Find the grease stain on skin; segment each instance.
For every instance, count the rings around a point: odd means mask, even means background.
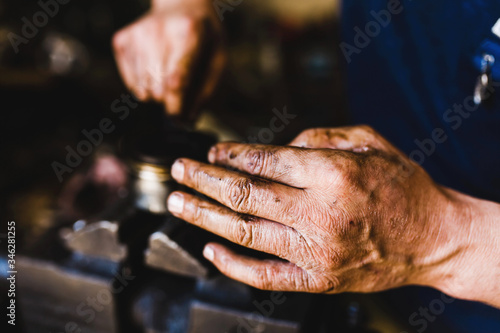
[[[238,213],[239,217],[239,218],[246,223],[248,223],[255,222],[257,219],[257,217],[251,215]]]
[[[333,139],[339,138],[344,140],[348,140],[348,138],[346,134],[340,132],[336,132],[328,131],[326,134],[327,137],[330,142]]]

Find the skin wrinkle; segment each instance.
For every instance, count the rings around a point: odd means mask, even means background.
[[[310,268],[311,258],[313,258],[313,253],[312,249],[314,245],[310,244],[310,240],[309,242],[299,231],[295,230],[295,237],[297,240],[297,248],[300,250],[296,256],[296,262],[297,266],[301,267],[307,270]]]
[[[246,214],[236,213],[231,215],[231,222],[227,224],[226,233],[229,235],[234,235],[232,238],[233,242],[262,251],[262,244],[258,244],[258,249],[254,247],[254,239],[261,239],[267,236],[259,227],[262,223],[274,224],[281,227],[276,230],[273,238],[279,240],[278,244],[285,243],[289,246],[279,247],[282,251],[282,253],[276,253],[284,259],[293,259],[290,255],[289,249],[294,248],[293,239],[291,232],[294,234],[298,233],[294,229],[277,223],[258,218]],[[197,205],[201,208],[196,209],[196,205],[190,204],[190,201],[187,201],[186,209],[191,210],[195,209],[193,223],[206,229],[210,225],[203,223],[203,218],[210,215],[211,211],[207,208],[214,207],[214,205],[204,201],[203,201]],[[219,214],[226,212],[222,207],[217,205],[215,208]],[[277,251],[266,250],[264,252],[274,253]],[[236,226],[235,228],[231,228],[232,224]],[[290,239],[288,242],[281,241]]]
[[[236,211],[247,211],[254,203],[248,201],[252,198],[252,193],[254,186],[251,180],[247,179],[239,179],[235,181],[228,181],[228,186],[226,187],[229,191],[229,198],[230,208]]]
[[[246,153],[245,159],[247,160],[247,164],[249,173],[258,176],[262,176],[263,170],[275,170],[278,165],[279,161],[279,157],[277,155],[274,151],[250,150]],[[272,178],[272,175],[269,176]]]
[[[272,289],[272,285],[271,281],[275,280],[278,275],[279,275],[274,265],[267,265],[269,266],[265,266],[264,270],[259,270],[258,273],[261,278],[263,285],[266,290]]]
[[[300,188],[301,186],[297,184],[288,176],[293,174],[292,171],[293,166],[287,163],[283,165],[279,163],[280,159],[276,152],[278,148],[273,148],[268,152],[256,157],[255,152],[262,145],[248,145],[252,148],[241,148],[239,144],[233,148],[227,148],[227,144],[222,143],[217,145],[215,151],[217,151],[216,157],[214,161],[216,165],[224,165],[227,167],[234,168],[257,176],[263,178],[273,178],[278,182],[291,187]],[[302,157],[294,158],[291,156],[285,156],[285,157],[294,159],[298,163],[294,163],[301,168],[298,170],[293,170],[299,174],[304,173],[305,169],[308,165],[302,164]],[[272,170],[273,174],[265,175],[260,172],[261,170],[267,172]],[[232,154],[238,155],[235,159],[232,160],[227,157]],[[272,163],[268,162],[270,159]]]
[[[206,204],[202,204],[198,206],[193,208],[189,207],[188,210],[189,208],[192,210],[194,209],[195,214],[194,221],[197,222],[197,225],[202,228],[205,229],[204,223],[198,221],[202,221],[205,220],[201,217],[204,215],[206,215],[210,213],[211,212],[207,212],[207,206]]]
[[[240,225],[240,233],[237,237],[237,243],[245,247],[253,248],[254,242],[254,237],[259,235],[254,235],[257,229],[253,227],[254,225],[255,224],[251,223],[243,221]]]
[[[276,245],[276,253],[278,257],[296,262],[300,262],[304,256],[304,254],[302,251],[298,251],[295,253],[291,252],[290,249],[297,248],[304,249],[300,244],[300,239],[301,235],[295,230],[286,226],[285,232],[280,234],[281,242],[277,243],[282,245]]]
[[[456,257],[463,254],[470,240],[451,238],[450,223],[445,218],[453,215],[458,221],[464,214],[455,213],[458,203],[451,203],[456,194],[442,190],[417,164],[411,174],[400,176],[400,166],[411,164],[410,160],[371,129],[364,127],[309,131],[297,138],[306,142],[319,142],[320,149],[233,144],[217,144],[215,163],[241,170],[239,174],[227,171],[227,177],[218,178],[202,177],[194,181],[195,187],[202,185],[218,193],[221,199],[228,196],[227,204],[236,211],[246,210],[251,215],[239,214],[239,242],[249,246],[272,232],[273,253],[293,264],[286,264],[273,261],[258,261],[232,254],[224,267],[217,262],[217,251],[228,251],[217,245],[214,264],[224,273],[241,281],[267,289],[289,289],[300,291],[336,293],[342,291],[377,291],[409,284],[423,284],[444,279],[451,280],[456,277],[447,278],[446,267],[457,265]],[[332,150],[328,145],[332,142],[345,145],[351,142],[351,151]],[[260,219],[256,220],[251,216],[267,209],[268,220]],[[200,170],[207,172],[215,166],[202,166]],[[262,177],[251,176],[247,173],[258,174]]]

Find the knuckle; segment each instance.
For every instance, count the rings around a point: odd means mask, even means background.
[[[262,173],[268,162],[272,157],[272,153],[268,151],[260,150],[256,149],[252,149],[247,152],[245,158],[246,163],[248,172],[252,174],[259,175]]]
[[[195,205],[193,209],[194,210],[193,215],[193,222],[197,225],[201,227],[203,227],[205,218],[205,209],[198,205]]]
[[[251,205],[250,201],[251,199],[251,194],[253,186],[252,180],[247,178],[243,178],[234,181],[229,184],[229,190],[228,192],[229,196],[228,201],[232,209],[238,211],[242,212],[246,212]]]
[[[360,162],[357,157],[351,154],[350,152],[338,151],[334,152],[335,156],[335,161],[333,164],[333,169],[331,170],[338,180],[343,183],[349,184],[353,183],[357,183],[357,179],[359,178],[360,174]]]
[[[376,133],[375,129],[369,125],[363,124],[356,127],[358,128],[358,129],[364,132],[374,134]]]
[[[242,221],[240,220],[239,224],[238,222],[236,229],[237,227],[235,238],[237,243],[243,246],[248,247],[252,247],[252,246],[254,242],[254,225],[250,222]]]
[[[207,176],[205,172],[204,172],[197,166],[192,165],[188,167],[189,166],[185,164],[183,161],[184,165],[184,166],[187,170],[187,179],[191,180],[195,188],[201,188]]]
[[[216,265],[219,270],[224,274],[228,276],[232,276],[234,274],[234,270],[232,269],[232,265],[234,260],[231,256],[226,253],[220,253],[218,256]]]
[[[302,139],[306,139],[312,136],[315,136],[317,132],[317,129],[309,129],[302,131],[298,136],[298,138]]]
[[[354,128],[360,132],[362,136],[366,138],[367,143],[372,144],[378,142],[380,137],[377,131],[372,127],[368,125],[361,125]]]
[[[311,128],[313,129],[309,129],[303,132],[307,137],[316,136],[320,135],[326,132],[328,130],[324,128]]]
[[[329,277],[324,279],[319,285],[317,291],[321,293],[328,293],[339,292],[339,280],[334,275],[333,277]]]
[[[173,92],[175,92],[179,93],[180,92],[187,87],[189,78],[187,73],[185,69],[177,68],[176,70],[171,73],[170,73],[165,76],[165,80],[167,88]]]
[[[295,291],[312,291],[311,284],[311,282],[309,276],[306,272],[302,272],[300,273],[295,274],[292,278],[293,283],[293,287]]]
[[[113,35],[112,40],[112,45],[115,51],[117,51],[121,50],[122,46],[123,46],[126,38],[126,31],[124,30],[120,30]]]
[[[176,18],[172,20],[171,25],[177,29],[183,36],[192,34],[198,31],[200,27],[200,23],[198,19],[194,17],[188,15],[185,15],[177,17]]]
[[[318,128],[311,128],[313,129],[308,129],[301,132],[298,136],[296,140],[296,141],[305,143],[306,144],[312,139],[320,135],[324,132],[324,129]]]
[[[270,290],[274,289],[273,287],[273,283],[274,279],[277,275],[276,269],[271,266],[266,266],[262,268],[260,267],[254,268],[254,275],[256,280],[254,282],[254,286],[259,289],[264,290]]]

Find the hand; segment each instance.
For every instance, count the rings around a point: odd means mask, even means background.
[[[162,6],[153,4],[153,9],[147,14],[134,23],[117,32],[113,38],[113,45],[119,70],[128,88],[141,100],[154,100],[164,104],[167,112],[171,115],[179,115],[184,112],[190,112],[195,110],[185,110],[187,92],[191,89],[195,89],[196,100],[190,108],[195,109],[210,95],[214,88],[224,64],[224,55],[219,36],[221,29],[219,22],[209,2],[204,0],[180,1],[170,0],[161,2]],[[208,68],[204,77],[193,79],[193,70],[201,61],[201,57],[210,56],[207,62]],[[214,51],[204,55],[206,43],[211,43]]]
[[[471,222],[470,209],[463,206],[463,195],[435,184],[421,167],[411,161],[402,153],[368,126],[346,128],[309,130],[301,134],[287,147],[224,143],[216,145],[209,153],[209,161],[215,165],[209,165],[182,158],[173,165],[172,175],[178,181],[219,202],[215,204],[183,192],[173,192],[168,200],[169,210],[176,216],[246,247],[276,255],[284,260],[261,261],[241,256],[218,244],[208,244],[203,253],[223,273],[230,277],[261,289],[316,292],[340,292],[347,291],[370,292],[411,284],[432,286],[447,291],[452,291],[457,279],[459,264],[468,254]]]

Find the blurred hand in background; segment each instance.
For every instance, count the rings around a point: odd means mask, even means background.
[[[151,10],[145,15],[116,33],[113,38],[113,46],[118,67],[122,77],[128,88],[142,101],[153,100],[164,104],[167,114],[176,116],[191,114],[204,102],[214,89],[225,62],[225,56],[222,46],[222,34],[220,21],[216,14],[210,1],[206,0],[153,0]],[[203,68],[199,68],[201,63],[205,64]],[[186,98],[192,99],[187,103]]]

